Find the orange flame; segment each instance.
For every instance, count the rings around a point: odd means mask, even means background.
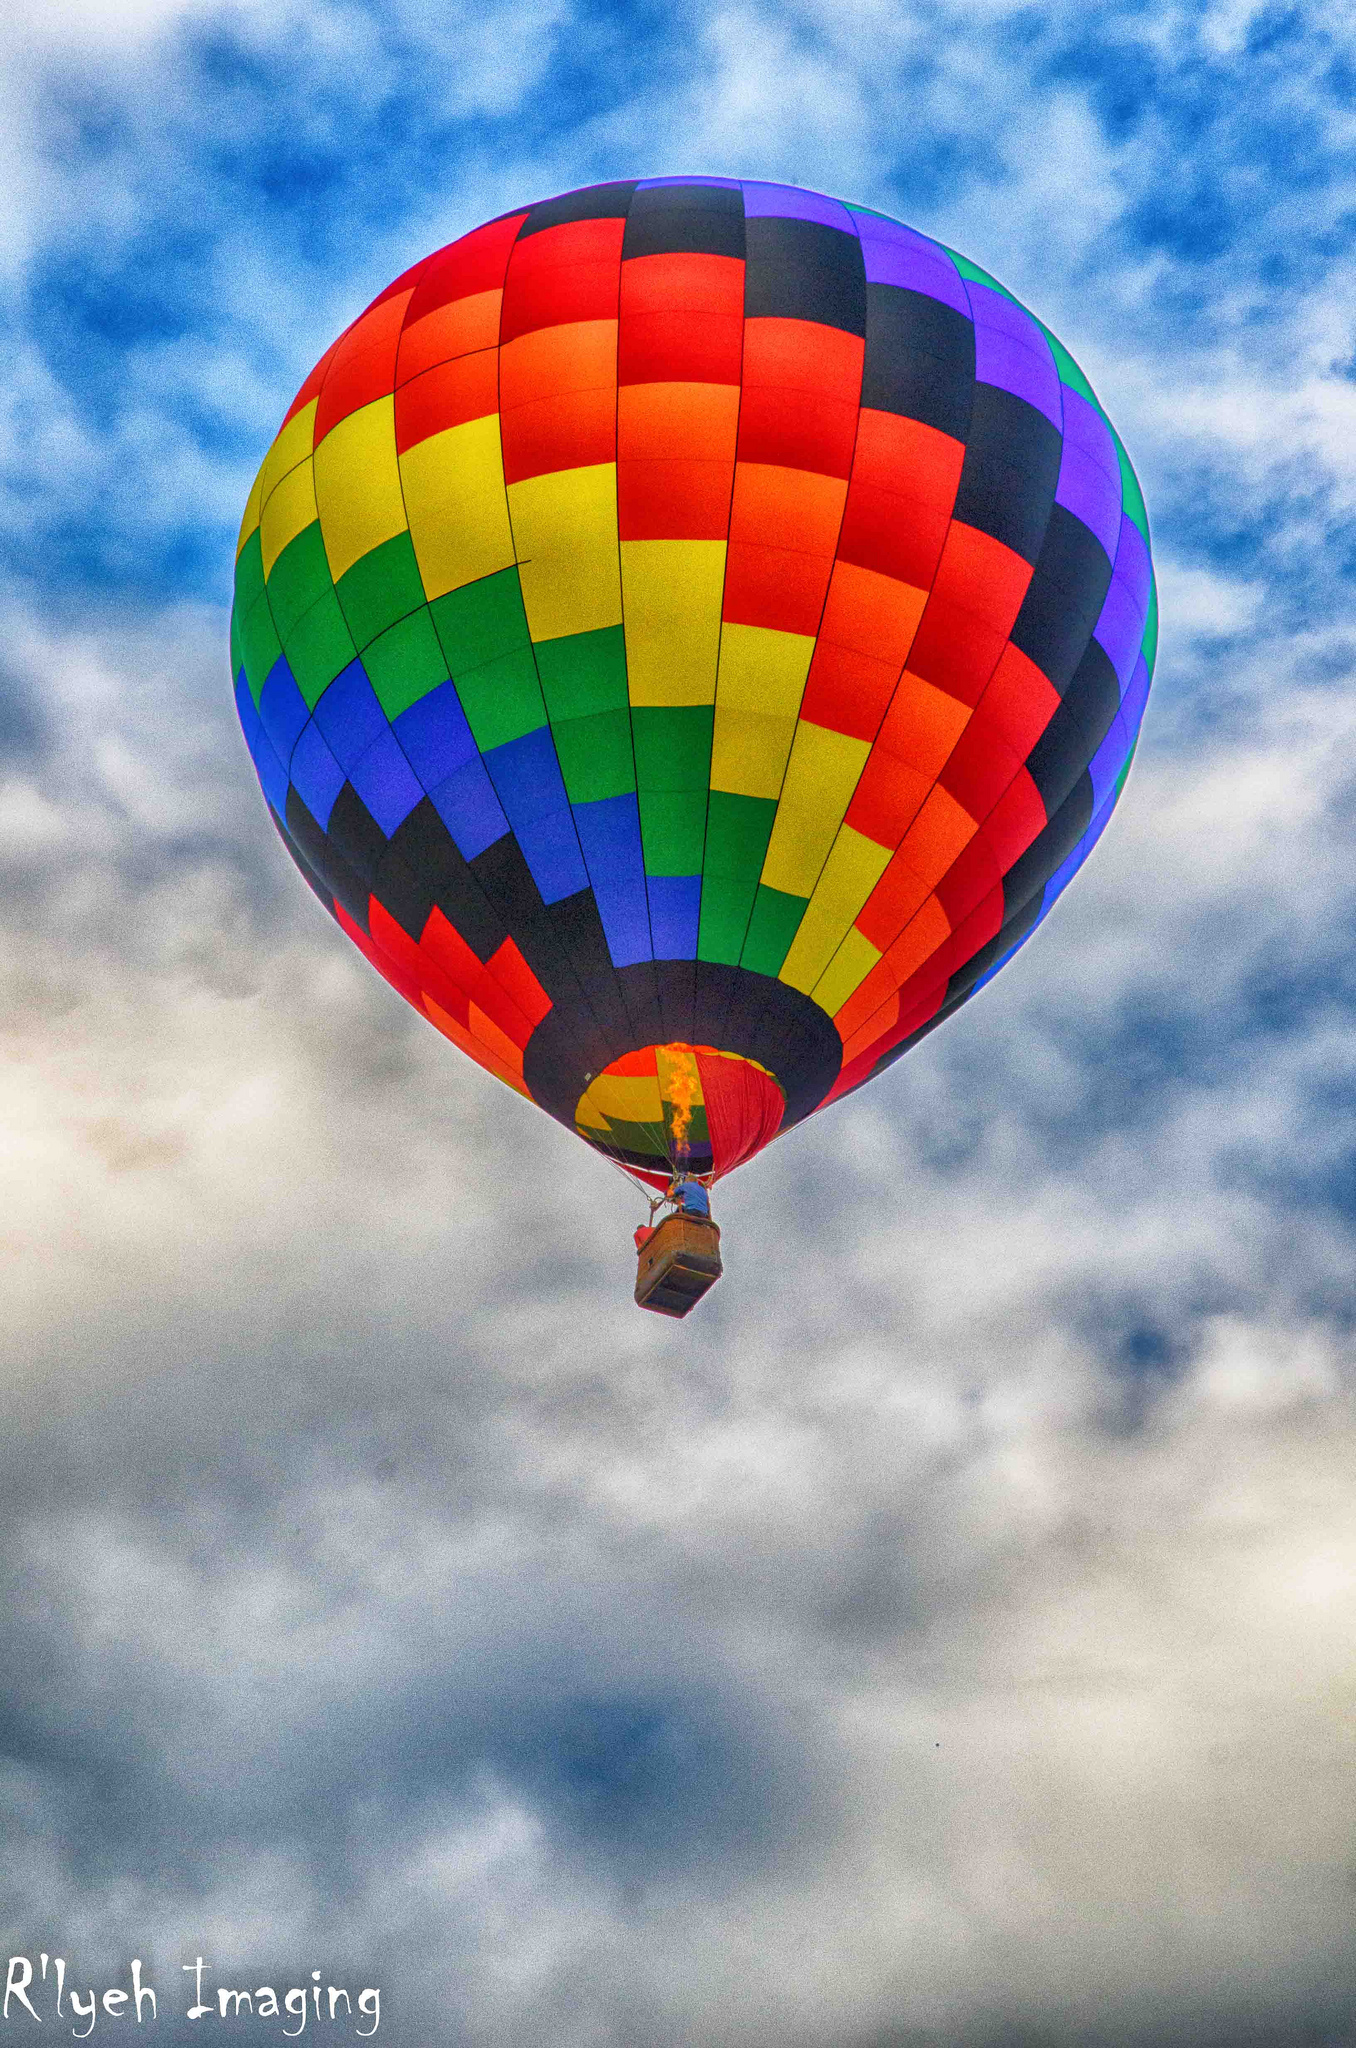
[[[675,1043],[656,1047],[658,1058],[664,1063],[660,1072],[661,1092],[669,1115],[670,1139],[674,1164],[681,1164],[687,1158],[692,1117],[698,1100],[700,1083],[695,1057],[690,1047]]]

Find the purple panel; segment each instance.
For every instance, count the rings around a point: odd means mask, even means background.
[[[971,280],[966,287],[973,311],[976,341],[976,380],[1013,392],[1045,415],[1062,432],[1063,421],[1060,385],[1057,371],[1044,335],[1022,308],[1002,294]]]
[[[1102,414],[1067,383],[1062,388],[1063,430],[1066,442],[1072,441],[1103,468],[1109,480],[1115,484],[1118,502],[1121,497],[1121,473],[1119,459],[1110,430]]]
[[[1119,548],[1114,560],[1116,575],[1123,580],[1134,597],[1143,615],[1147,616],[1147,610],[1151,579],[1150,557],[1148,547],[1140,530],[1128,517],[1123,517],[1120,530]]]
[[[392,732],[388,728],[349,770],[349,777],[357,793],[388,839],[421,800],[425,793]]]
[[[637,182],[637,190],[676,186],[713,187],[730,190],[741,190],[741,181],[724,177],[682,174],[644,179]]]
[[[1132,737],[1136,735],[1142,720],[1149,690],[1149,670],[1142,651],[1137,660],[1131,680],[1122,700],[1121,714]]]
[[[854,211],[853,216],[862,245],[867,281],[890,284],[935,298],[971,318],[971,308],[963,284],[950,257],[939,245],[904,225]]]
[[[1136,606],[1132,593],[1119,575],[1114,574],[1093,636],[1110,658],[1124,693],[1139,655],[1144,626],[1144,612]]]
[[[796,187],[752,181],[742,181],[746,218],[782,217],[818,222],[848,233],[855,233],[853,221],[846,208],[840,202]]]
[[[1089,766],[1093,795],[1094,818],[1111,792],[1131,747],[1131,736],[1126,726],[1122,713],[1118,712]]]
[[[1085,834],[1047,884],[1043,901],[1042,918],[1046,915],[1056,900],[1084,863],[1098,842],[1112,814],[1114,803],[1107,801],[1095,817]]]
[[[1119,476],[1113,481],[1102,466],[1082,447],[1066,436],[1063,443],[1056,501],[1084,523],[1102,544],[1110,561],[1114,561],[1121,528],[1121,490]]]

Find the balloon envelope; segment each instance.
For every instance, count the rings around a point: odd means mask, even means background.
[[[395,281],[343,334],[304,382],[256,478],[241,529],[231,641],[237,708],[266,798],[297,865],[352,940],[395,988],[472,1058],[609,1155],[664,1182],[671,1166],[723,1174],[793,1124],[882,1071],[990,978],[1040,922],[1096,841],[1120,792],[1144,709],[1157,635],[1144,502],[1118,438],[1068,351],[982,269],[875,212],[790,187],[710,178],[664,178],[598,186],[515,210],[436,252]]]

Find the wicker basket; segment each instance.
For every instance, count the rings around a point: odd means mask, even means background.
[[[658,1226],[639,1252],[635,1300],[639,1306],[677,1318],[685,1317],[721,1275],[720,1230],[712,1221],[683,1214],[670,1214]]]

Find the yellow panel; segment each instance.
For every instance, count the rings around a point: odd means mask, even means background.
[[[425,591],[429,601],[513,564],[513,545],[504,487],[498,415],[490,415],[437,432],[404,452],[399,465],[412,540]]]
[[[318,400],[313,399],[284,425],[266,455],[260,471],[260,505],[265,505],[270,495],[286,473],[312,454],[314,429]]]
[[[321,442],[314,457],[316,499],[331,574],[336,582],[360,558],[407,527],[396,454],[393,396],[387,395],[346,416]]]
[[[815,642],[813,637],[727,621],[722,632],[717,694],[719,706],[795,718],[798,714]]]
[[[249,495],[239,531],[236,553],[237,559],[260,522],[260,515],[263,473],[262,468],[256,476]]]
[[[654,1123],[662,1126],[663,1113],[658,1076],[629,1077],[602,1075],[592,1083],[585,1098],[591,1108],[614,1121],[637,1124]]]
[[[813,1000],[831,1016],[835,1016],[883,956],[854,925],[848,932],[826,971],[811,991]]]
[[[788,894],[810,897],[871,749],[871,743],[804,720],[798,726],[761,877],[763,884]]]
[[[726,546],[724,540],[627,540],[620,545],[629,695],[632,704],[651,706],[696,706],[715,701]]]
[[[317,510],[312,461],[308,458],[288,472],[278,484],[264,504],[261,522],[261,542],[264,576],[271,574],[275,562],[289,542],[316,520]]]
[[[531,637],[536,641],[618,625],[622,617],[617,524],[615,462],[554,472],[523,480],[509,487],[508,497],[525,608]]]
[[[780,980],[810,994],[893,857],[890,851],[844,824],[838,834],[779,975]]]
[[[796,730],[795,716],[774,717],[739,709],[728,709],[718,700],[715,713],[710,787],[723,792],[774,799],[778,796]]]

